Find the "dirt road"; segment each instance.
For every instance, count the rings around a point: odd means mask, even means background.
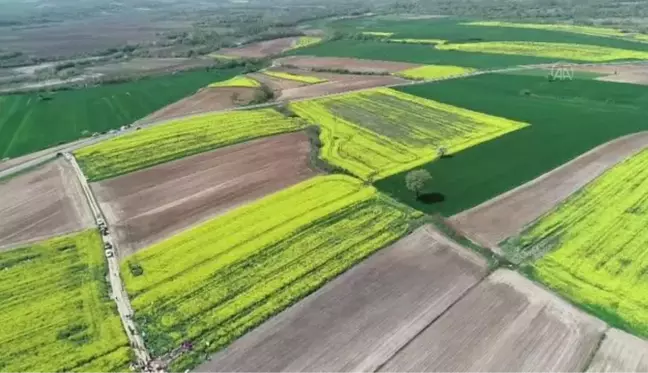
[[[137,358],[139,366],[143,368],[148,367],[151,361],[151,357],[145,346],[144,342],[133,320],[133,310],[129,299],[120,276],[120,267],[117,255],[107,256],[109,268],[108,280],[111,286],[111,294],[116,303],[119,315],[121,319],[126,333]],[[73,155],[65,152],[64,156],[71,164],[82,187],[95,219],[98,224],[106,221],[82,171]],[[114,251],[119,251],[110,234],[102,236],[103,242],[112,246]]]

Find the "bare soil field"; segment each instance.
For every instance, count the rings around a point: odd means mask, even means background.
[[[648,372],[648,341],[646,341],[616,329],[611,329],[607,331],[604,340],[588,368],[587,372]]]
[[[71,166],[64,159],[57,159],[27,173],[0,182],[0,251],[9,247],[45,239],[54,236],[78,231],[94,225],[93,219],[81,187]]]
[[[117,240],[122,258],[140,249],[243,204],[297,183],[315,175],[308,165],[310,147],[307,135],[301,132],[271,137],[232,146],[178,160],[90,185],[93,190]]]
[[[585,66],[577,66],[573,68],[578,71],[584,71],[598,73],[608,75],[596,79],[598,80],[614,82],[638,84],[643,85],[648,85],[648,64],[622,64],[618,65]]]
[[[424,328],[486,275],[486,263],[482,258],[447,239],[430,226],[424,226],[389,247],[383,249],[306,298],[240,339],[196,369],[201,372],[226,371],[256,372],[279,371],[374,371]]]
[[[234,87],[224,88],[203,88],[193,95],[180,100],[165,107],[137,121],[137,124],[144,124],[202,113],[233,108],[242,105],[246,105],[254,99],[257,88]]]
[[[276,59],[274,64],[303,69],[329,69],[333,70],[338,69],[348,70],[349,72],[368,73],[393,73],[420,66],[418,64],[384,61],[337,57],[292,56]]]
[[[278,101],[303,99],[341,93],[357,90],[398,84],[407,82],[408,81],[394,76],[349,75],[351,74],[330,74],[318,73],[309,75],[325,77],[324,76],[335,75],[335,78],[330,77],[328,82],[321,83],[283,90],[281,94],[277,99]]]
[[[449,220],[450,224],[475,242],[499,252],[497,245],[506,238],[519,234],[523,229],[610,168],[648,146],[648,132],[641,132],[616,139],[600,146],[562,166],[550,172],[515,189],[471,209],[454,216]]]
[[[429,372],[524,371],[583,371],[596,350],[606,328],[603,322],[580,311],[515,272],[508,270],[498,270],[482,282],[415,338],[380,370],[387,371]]]
[[[213,64],[213,60],[209,59],[191,58],[135,58],[125,61],[111,62],[90,67],[84,70],[88,72],[107,75],[118,74],[141,73],[162,73],[180,71],[193,68],[209,66]]]
[[[279,54],[291,48],[293,44],[299,37],[287,37],[248,44],[240,47],[232,48],[222,48],[215,53],[230,56],[234,56],[246,58],[261,58]]]

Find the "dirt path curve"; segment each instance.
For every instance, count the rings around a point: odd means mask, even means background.
[[[497,245],[506,238],[518,234],[528,225],[549,211],[558,204],[580,189],[610,168],[648,146],[648,131],[621,137],[604,144],[553,170],[521,186],[473,208],[453,216],[449,220],[452,225],[472,240],[481,245],[492,249],[496,252],[501,253]]]
[[[112,291],[111,297],[115,300],[120,317],[126,333],[138,361],[138,366],[148,372],[151,361],[151,357],[137,328],[132,318],[133,314],[133,310],[127,293],[120,276],[118,255],[107,256],[109,268],[109,272],[108,276]],[[106,221],[82,171],[73,155],[65,152],[64,156],[72,165],[81,184],[96,222],[99,224]],[[107,235],[102,235],[103,243],[112,245],[114,251],[118,250],[109,232]]]

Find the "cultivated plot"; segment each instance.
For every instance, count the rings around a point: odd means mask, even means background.
[[[58,159],[29,172],[0,182],[0,247],[6,249],[10,246],[44,239],[53,236],[81,230],[87,227],[91,227],[94,223],[82,190],[70,165],[62,159]]]
[[[648,342],[644,340],[631,335],[617,329],[609,329],[601,345],[588,368],[586,372],[648,372]]]
[[[562,43],[536,42],[505,41],[503,42],[485,42],[469,43],[447,44],[437,45],[436,48],[440,50],[512,55],[520,55],[536,57],[551,58],[561,60],[568,60],[590,62],[605,62],[617,60],[644,59],[648,59],[648,52],[631,50],[591,45]]]
[[[308,137],[301,132],[262,139],[232,146],[170,162],[91,185],[94,192],[118,242],[120,256],[124,257],[144,247],[237,206],[297,183],[316,174],[308,166],[310,147]]]
[[[116,176],[148,167],[175,159],[195,154],[216,148],[256,138],[287,132],[295,131],[304,127],[303,121],[293,118],[288,118],[273,109],[253,110],[199,115],[175,120],[164,124],[134,132],[77,150],[75,154],[88,180],[95,181]]]
[[[109,286],[106,281],[107,267],[99,234],[95,229],[81,233],[59,237],[0,254],[0,324],[0,342],[3,346],[0,352],[0,370],[10,372],[41,371],[45,372],[66,371],[94,372],[127,371],[131,356],[129,344],[113,302],[109,296]]]
[[[400,71],[414,68],[420,66],[415,64],[375,60],[367,60],[351,58],[331,57],[296,56],[290,56],[277,59],[274,63],[288,67],[293,67],[302,69],[342,71],[361,73],[395,73]]]
[[[323,147],[322,157],[328,161],[347,170],[364,179],[379,179],[417,166],[437,158],[439,149],[445,149],[447,154],[451,154],[526,126],[526,124],[471,111],[387,89],[377,89],[350,94],[299,102],[290,105],[294,112],[311,122],[321,126]]]
[[[204,364],[198,367],[196,371],[237,371],[254,372],[277,371],[374,371],[444,311],[470,288],[486,275],[487,266],[482,258],[447,239],[430,226],[424,226],[376,254],[239,340]]]
[[[306,75],[292,72],[284,71],[267,70],[263,72],[263,73],[269,76],[276,78],[296,81],[308,84],[314,84],[326,82],[326,80],[319,78],[315,76]]]
[[[409,79],[422,80],[439,79],[464,75],[474,72],[476,70],[457,66],[429,65],[425,65],[418,67],[404,70],[397,73],[396,75]]]
[[[236,48],[227,48],[219,49],[216,53],[219,55],[244,58],[262,58],[279,54],[285,51],[293,48],[300,38],[296,37],[286,37],[247,44]]]
[[[260,83],[254,79],[247,76],[237,76],[230,79],[223,81],[213,83],[207,86],[211,88],[234,87],[240,87],[255,88],[260,87]]]
[[[615,327],[620,327],[643,336],[648,336],[648,284],[645,280],[648,273],[648,257],[646,250],[648,235],[645,228],[648,223],[648,151],[645,150],[613,168],[550,213],[539,220],[518,236],[506,240],[501,246],[506,256],[515,262],[534,261],[529,268],[532,276],[577,304],[594,313]]]
[[[516,273],[508,270],[498,270],[482,282],[415,338],[383,367],[380,371],[391,372],[399,371],[414,372],[482,371],[487,372],[503,371],[559,372],[584,370],[596,350],[606,328],[603,322],[578,310]]]
[[[475,241],[486,247],[499,251],[498,244],[507,238],[521,233],[524,228],[551,210],[558,204],[580,189],[610,168],[648,146],[648,133],[643,132],[637,134],[629,135],[607,143],[550,172],[524,185],[473,208],[452,217],[450,221],[454,227]]]
[[[326,82],[293,88],[286,89],[282,91],[278,98],[281,101],[305,99],[346,92],[406,83],[407,81],[398,77],[392,76],[382,76],[360,75],[344,74],[322,73],[317,73],[317,76],[327,80]]]
[[[521,23],[494,21],[476,21],[463,24],[469,26],[492,27],[500,27],[522,29],[529,29],[566,32],[594,36],[612,37],[633,38],[637,35],[630,34],[622,30],[618,29],[599,27],[564,24],[545,24]],[[635,39],[642,40],[641,36]]]
[[[148,124],[160,121],[173,119],[215,111],[228,109],[247,104],[254,100],[258,91],[256,88],[244,87],[222,87],[218,88],[206,88],[202,89],[195,94],[175,102],[145,117],[137,122],[138,125]]]
[[[120,84],[108,84],[81,89],[44,93],[31,93],[0,96],[0,159],[7,157],[15,157],[89,136],[95,132],[100,133],[119,128],[145,116],[193,93],[208,84],[221,79],[226,79],[240,72],[239,68],[223,70],[186,72],[159,77],[153,77]]]
[[[249,330],[318,288],[359,261],[405,234],[412,219],[422,215],[377,194],[375,189],[354,178],[338,175],[316,177],[228,213],[143,250],[125,260],[122,265],[122,273],[147,345],[155,356],[167,353],[187,340],[192,341],[193,348],[174,362],[170,369],[178,371],[193,367],[202,362],[206,354],[218,351]]]

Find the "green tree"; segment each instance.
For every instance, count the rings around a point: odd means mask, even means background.
[[[428,171],[423,169],[410,171],[406,176],[405,181],[407,189],[415,193],[417,200],[425,187],[428,182],[433,178]]]

